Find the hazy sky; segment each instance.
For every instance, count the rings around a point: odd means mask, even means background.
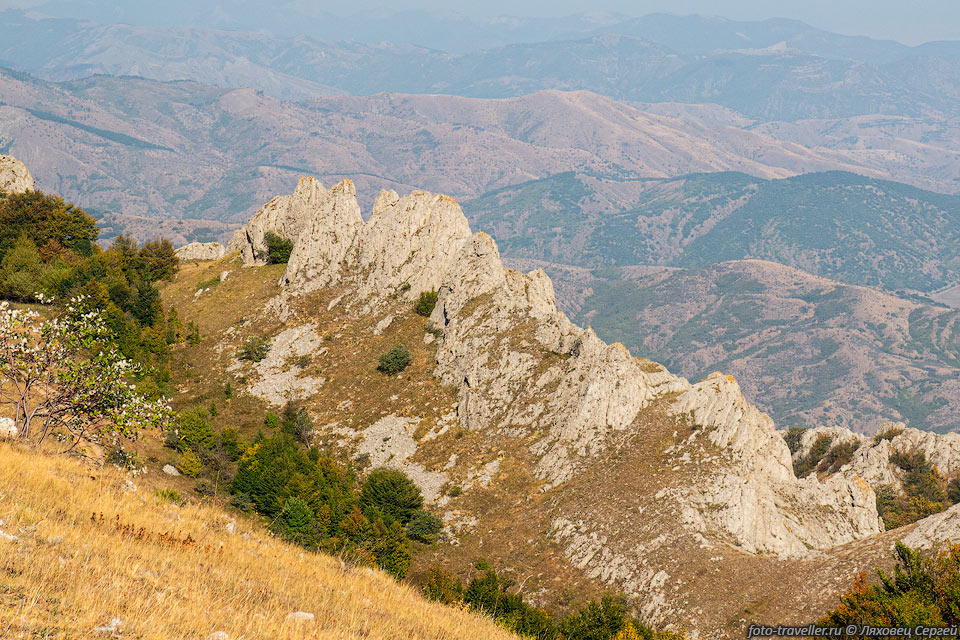
[[[893,39],[909,44],[945,39],[960,40],[960,0],[591,0],[490,0],[468,2],[453,0],[396,0],[390,3],[379,0],[353,0],[348,4],[326,0],[296,0],[285,2],[281,0],[278,4],[295,4],[323,9],[339,15],[352,11],[388,7],[392,10],[417,9],[445,10],[477,16],[506,15],[545,16],[560,16],[587,11],[616,12],[634,16],[655,12],[682,14],[696,13],[745,20],[754,20],[775,17],[787,17],[799,19],[821,28],[842,33]],[[41,5],[45,0],[0,0],[0,5],[25,7]],[[226,8],[232,3],[222,0],[219,4]],[[74,6],[85,4],[84,0],[78,0]],[[85,0],[92,5],[99,0]],[[127,0],[136,3],[143,0]]]

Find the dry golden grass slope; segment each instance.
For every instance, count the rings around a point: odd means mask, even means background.
[[[191,504],[179,506],[147,493],[143,486],[134,492],[128,478],[112,467],[95,468],[69,458],[43,456],[0,443],[0,590],[0,638],[82,639],[114,636],[143,639],[354,639],[506,639],[512,637],[491,621],[423,600],[414,590],[377,571],[343,565],[335,558],[307,553],[270,536],[264,529],[247,521],[236,522],[224,511],[214,506]],[[314,620],[296,621],[289,617],[296,612],[313,614]]]

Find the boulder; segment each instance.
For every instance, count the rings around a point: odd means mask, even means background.
[[[218,260],[225,255],[225,248],[218,242],[203,243],[197,242],[193,242],[177,249],[175,253],[179,259],[184,260],[209,261]]]
[[[19,432],[13,419],[2,417],[0,420],[0,438],[15,438]]]
[[[4,193],[13,194],[25,192],[35,188],[34,180],[26,166],[15,158],[7,155],[0,155],[0,192]]]

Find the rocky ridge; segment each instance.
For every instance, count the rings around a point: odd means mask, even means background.
[[[363,314],[375,312],[389,296],[413,300],[421,291],[437,290],[440,296],[430,320],[443,336],[438,339],[435,376],[458,389],[457,420],[464,428],[526,439],[535,462],[534,472],[545,493],[572,481],[619,438],[633,435],[645,409],[670,397],[667,413],[673,420],[695,426],[691,436],[675,444],[664,453],[681,457],[719,449],[723,482],[687,483],[669,490],[684,505],[682,519],[689,533],[736,545],[749,552],[799,556],[880,532],[872,488],[855,478],[796,480],[790,469],[790,453],[771,420],[744,399],[734,379],[716,375],[694,386],[652,362],[633,358],[621,344],[606,345],[589,329],[576,328],[556,307],[552,283],[542,271],[523,273],[504,268],[494,241],[484,233],[472,234],[458,205],[447,196],[416,191],[402,198],[393,192],[380,193],[369,221],[363,222],[352,181],[344,180],[328,190],[312,178],[302,178],[292,196],[276,198],[262,208],[235,236],[229,249],[240,251],[246,265],[262,264],[263,236],[269,231],[291,238],[295,243],[277,304],[283,311],[295,297],[332,285],[349,283],[353,293],[343,303]]]
[[[854,472],[796,478],[786,442],[771,419],[746,400],[737,381],[718,372],[693,385],[650,360],[632,357],[621,344],[606,344],[589,328],[578,327],[557,309],[553,283],[539,268],[524,272],[504,267],[494,240],[484,233],[471,233],[456,202],[440,194],[382,192],[365,222],[351,181],[328,187],[304,177],[296,189],[303,197],[273,200],[237,235],[232,254],[213,264],[192,264],[170,301],[217,324],[205,330],[222,338],[191,356],[210,360],[209,376],[224,371],[248,393],[275,406],[297,398],[315,419],[314,441],[352,460],[361,470],[383,465],[399,467],[419,485],[432,509],[442,515],[446,530],[431,559],[454,571],[468,570],[480,556],[511,570],[535,603],[553,607],[566,587],[583,594],[614,590],[632,596],[650,622],[678,624],[705,637],[742,637],[740,619],[757,615],[800,622],[820,616],[859,572],[886,565],[891,544],[914,531],[934,542],[949,520],[923,522],[883,534],[872,483]],[[294,244],[289,264],[261,266],[251,239],[268,233],[288,233]],[[410,348],[411,366],[389,377],[376,371],[377,357],[399,343]],[[249,335],[272,342],[269,358],[254,366],[235,357]],[[194,283],[246,262],[225,284],[197,296]],[[434,289],[439,297],[429,319],[414,314],[414,299]],[[238,296],[246,300],[243,310],[223,308]]]
[[[806,430],[801,436],[799,449],[794,453],[794,458],[808,456],[818,437],[825,436],[832,438],[831,445],[849,442],[855,443],[857,447],[850,462],[840,468],[837,474],[849,478],[860,477],[875,488],[886,485],[902,488],[904,474],[890,459],[895,454],[922,453],[944,476],[952,477],[960,473],[960,433],[938,434],[905,427],[903,423],[890,422],[881,426],[876,437],[870,437],[855,433],[843,427],[819,427]],[[958,521],[953,539],[960,539],[960,521]]]
[[[35,189],[34,180],[26,166],[15,158],[11,156],[0,154],[0,193],[7,193],[11,194],[20,193]]]

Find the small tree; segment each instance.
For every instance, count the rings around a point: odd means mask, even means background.
[[[43,321],[36,312],[12,309],[6,302],[0,303],[0,404],[11,405],[19,438],[40,445],[52,433],[69,443],[68,452],[82,441],[99,441],[109,434],[134,438],[142,428],[164,426],[169,418],[169,409],[161,402],[149,402],[126,381],[138,368],[123,358],[110,338],[110,333],[99,312],[89,310],[81,297],[72,301],[59,317]]]
[[[265,359],[268,354],[271,347],[270,341],[257,337],[253,336],[248,338],[239,351],[238,355],[238,359],[254,362],[260,362]]]
[[[400,372],[407,368],[411,360],[411,354],[404,345],[398,344],[385,353],[380,356],[379,361],[378,370],[388,374],[395,374]]]
[[[365,511],[370,510],[388,520],[396,520],[405,526],[423,507],[423,498],[418,486],[400,470],[381,467],[373,470],[364,483],[360,496],[360,503]]]
[[[267,249],[267,261],[271,264],[284,264],[288,263],[293,247],[293,242],[271,231],[265,233],[264,239]]]
[[[430,291],[425,291],[421,293],[414,309],[417,314],[428,318],[432,313],[438,301],[438,292],[434,290]]]

